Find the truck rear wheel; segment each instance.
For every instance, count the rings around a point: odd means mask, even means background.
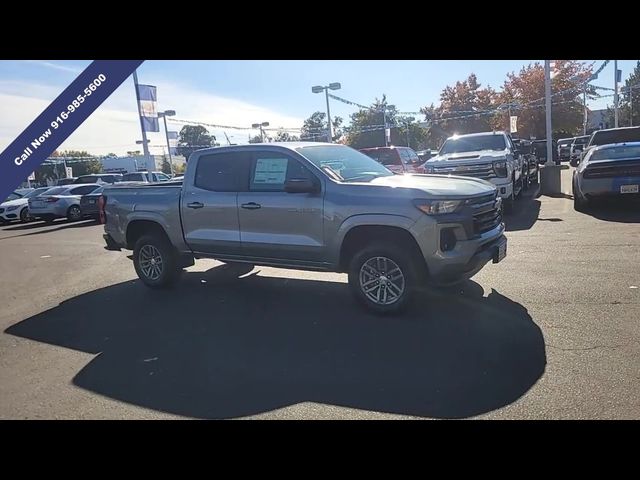
[[[179,271],[176,261],[176,252],[167,240],[155,235],[145,235],[138,239],[135,244],[133,259],[135,269],[138,276],[146,286],[153,288],[164,288],[173,284],[178,277]]]
[[[369,310],[378,314],[395,314],[401,312],[410,304],[416,285],[416,273],[412,267],[412,264],[409,253],[392,244],[384,243],[375,243],[356,253],[349,264],[348,277],[351,290],[356,299]]]

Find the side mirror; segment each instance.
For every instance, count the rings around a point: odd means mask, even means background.
[[[305,178],[293,178],[285,182],[284,187],[284,191],[288,193],[314,193],[319,190],[317,186],[309,179]]]

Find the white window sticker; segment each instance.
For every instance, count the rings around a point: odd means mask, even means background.
[[[256,164],[253,182],[255,184],[285,184],[288,161],[286,158],[261,158],[256,160]]]

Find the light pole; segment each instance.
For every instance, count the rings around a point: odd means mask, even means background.
[[[328,90],[337,90],[341,88],[341,84],[337,82],[331,83],[327,86],[312,86],[312,93],[319,93],[323,91],[325,92],[327,112],[328,129],[327,130],[327,141],[332,144],[332,128],[329,103]]]
[[[158,117],[163,118],[164,124],[165,134],[169,156],[171,176],[175,175],[174,174],[174,169],[172,160],[171,149],[168,134],[167,124],[166,117],[169,116],[175,116],[176,112],[173,110],[167,110],[163,112],[158,112]]]
[[[411,122],[415,121],[415,118],[413,117],[409,117],[405,119],[406,130],[407,142],[407,147],[410,147],[409,131],[409,127],[411,123]]]
[[[264,122],[260,123],[256,123],[252,124],[252,128],[257,129],[261,130],[260,131],[261,142],[264,143],[264,132],[263,127],[265,127],[269,126],[269,122]]]
[[[614,60],[614,106],[615,110],[614,123],[615,128],[618,128],[619,124],[619,116],[618,112],[619,108],[618,89],[618,73],[617,60]]]
[[[395,105],[386,105],[386,103],[383,107],[383,121],[384,131],[385,143],[385,147],[388,146],[388,142],[390,141],[390,130],[389,128],[389,133],[387,136],[387,119],[386,112],[387,114],[387,109],[395,109]]]

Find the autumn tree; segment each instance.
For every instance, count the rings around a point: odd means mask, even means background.
[[[493,118],[493,128],[509,131],[509,114],[518,116],[517,122],[518,136],[524,138],[534,137],[540,139],[546,137],[545,103],[545,84],[544,67],[538,62],[523,67],[518,74],[513,72],[508,74],[502,90],[497,96],[496,103],[501,109]],[[569,60],[558,60],[556,64],[557,75],[552,79],[552,113],[553,137],[572,136],[582,133],[584,110],[582,99],[585,83],[591,75],[591,67],[577,61]],[[590,98],[595,98],[595,91],[592,86],[587,86],[586,95]]]
[[[459,81],[453,86],[447,86],[440,95],[440,104],[437,108],[433,105],[423,107],[421,111],[425,116],[426,120],[438,125],[439,129],[431,131],[428,135],[428,140],[430,144],[442,142],[440,136],[447,135],[473,133],[491,130],[492,126],[490,113],[493,109],[496,96],[496,92],[490,87],[483,88],[476,76],[472,72],[465,81]]]

